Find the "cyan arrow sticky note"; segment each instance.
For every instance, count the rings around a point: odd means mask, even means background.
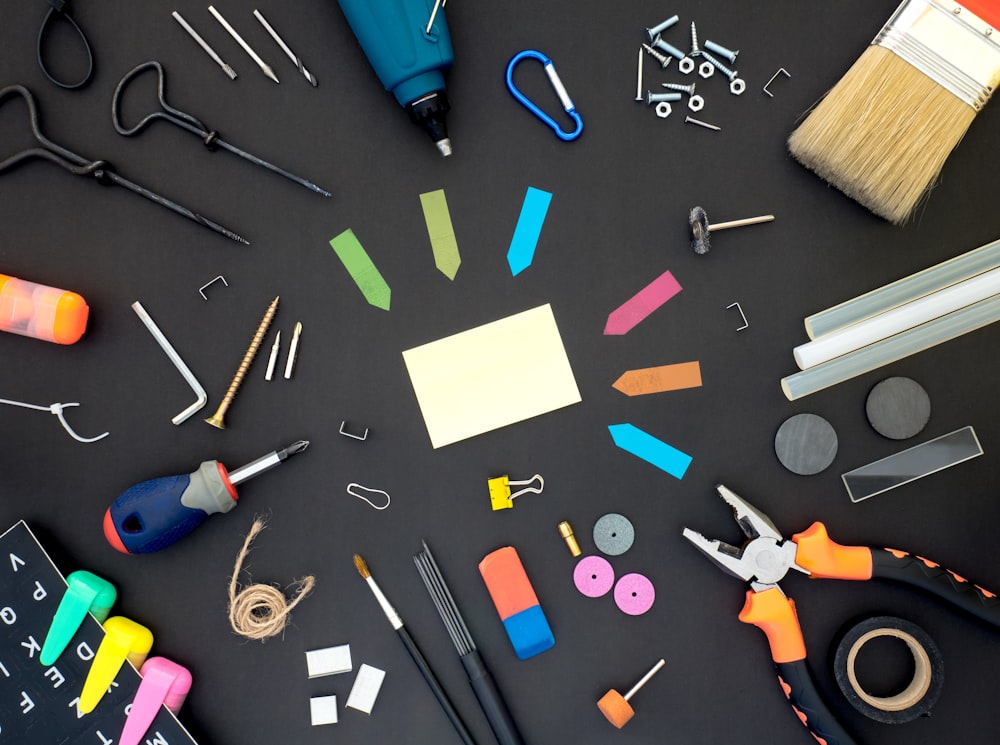
[[[629,423],[622,424],[610,425],[608,428],[615,443],[618,447],[650,463],[678,479],[682,479],[693,458]]]
[[[552,196],[551,193],[532,187],[528,187],[516,228],[507,254],[507,258],[513,277],[532,264],[535,250]]]

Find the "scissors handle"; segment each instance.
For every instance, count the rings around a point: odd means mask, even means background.
[[[157,119],[162,119],[204,138],[210,134],[204,124],[195,117],[171,106],[165,100],[165,72],[160,62],[153,60],[137,65],[125,74],[117,85],[112,98],[112,120],[115,131],[124,136],[135,136]],[[157,74],[157,95],[162,111],[155,111],[148,114],[132,127],[128,127],[123,123],[121,113],[121,100],[125,90],[135,79],[148,70],[155,70]]]

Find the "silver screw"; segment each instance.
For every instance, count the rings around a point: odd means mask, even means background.
[[[694,96],[696,86],[694,83],[687,85],[672,83],[662,83],[662,87],[677,91],[685,92],[690,96]]]
[[[739,52],[739,49],[734,51],[726,48],[710,40],[705,40],[704,45],[705,49],[726,58],[733,65]]]
[[[717,131],[721,131],[720,127],[705,122],[691,117],[686,115],[685,122],[693,124],[709,129]]]
[[[679,17],[674,15],[656,26],[645,29],[645,34],[649,43],[653,43],[661,32],[674,25],[679,21]]]
[[[680,60],[686,56],[685,53],[659,38],[658,38],[653,42],[653,46]]]
[[[672,102],[681,100],[682,96],[680,93],[659,93],[655,94],[650,91],[647,92],[646,101],[647,105],[660,102]]]
[[[692,20],[690,28],[691,38],[691,48],[689,56],[694,57],[701,54],[701,50],[699,46],[696,25]]]
[[[647,44],[642,44],[643,48],[660,63],[663,68],[667,67],[671,60],[671,58],[664,55]]]
[[[703,52],[701,56],[732,82],[737,76],[736,72],[726,67],[718,60],[709,54],[704,52]]]

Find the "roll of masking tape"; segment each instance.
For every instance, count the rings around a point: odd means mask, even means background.
[[[934,641],[922,628],[907,620],[890,616],[878,616],[865,619],[848,630],[838,645],[834,658],[835,678],[842,692],[854,708],[871,719],[884,723],[895,724],[909,722],[928,713],[939,697],[943,683],[943,659]],[[856,669],[858,655],[866,644],[879,637],[895,638],[905,643],[913,658],[914,670],[912,681],[900,692],[887,697],[876,696],[864,690],[858,680]]]

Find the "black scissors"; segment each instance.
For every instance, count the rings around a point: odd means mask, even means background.
[[[112,103],[112,121],[117,132],[124,136],[132,136],[138,134],[158,118],[164,120],[198,136],[210,150],[219,147],[289,179],[323,196],[330,197],[331,193],[311,182],[244,151],[222,140],[216,131],[210,130],[199,120],[193,116],[169,105],[165,100],[165,71],[160,62],[154,60],[137,65],[120,80],[114,92]],[[158,78],[158,100],[162,110],[153,112],[147,115],[131,128],[125,126],[121,118],[121,99],[125,89],[133,80],[147,70],[155,70]]]
[[[75,175],[92,175],[100,184],[111,184],[121,186],[231,239],[249,245],[245,238],[189,209],[178,204],[127,179],[116,172],[111,164],[104,160],[90,160],[51,141],[39,129],[37,107],[33,94],[22,85],[11,85],[0,89],[0,105],[13,96],[20,96],[27,103],[31,132],[40,146],[22,150],[0,161],[0,175],[31,158],[40,158],[56,164]]]

